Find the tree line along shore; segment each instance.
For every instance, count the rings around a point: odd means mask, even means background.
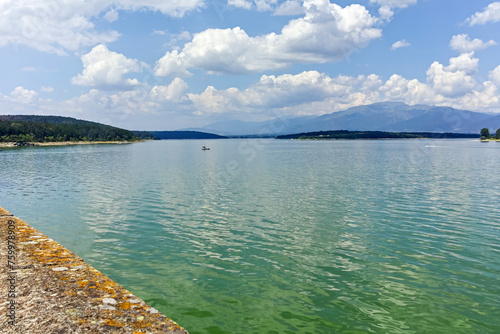
[[[62,145],[91,144],[137,142],[135,141],[170,139],[222,139],[226,137],[213,134],[194,131],[131,131],[99,123],[75,119],[70,117],[52,116],[24,115],[0,115],[0,147],[35,146]]]
[[[225,137],[212,134],[189,131],[163,131],[158,132],[138,131],[131,131],[95,122],[80,120],[68,117],[52,116],[17,115],[0,115],[0,146],[4,147],[23,146],[36,146],[88,144],[113,143],[123,143],[147,140],[166,139],[186,139],[191,138],[212,139]],[[413,139],[421,138],[442,139],[475,138],[485,141],[500,141],[500,128],[492,136],[487,128],[483,128],[479,134],[416,132],[353,131],[341,130],[312,132],[282,135],[275,137],[279,139],[320,140],[335,139]]]
[[[61,143],[66,142],[70,143],[83,142],[116,142],[135,141],[139,139],[130,131],[111,126],[93,122],[83,121],[65,117],[41,116],[0,116],[0,142],[5,143],[17,143],[17,147],[26,143]]]
[[[477,139],[481,138],[479,134],[449,133],[419,132],[396,132],[374,131],[360,131],[338,130],[332,131],[323,131],[302,133],[277,136],[276,139],[317,140],[345,140],[368,139],[462,139],[464,138]]]
[[[489,129],[487,128],[483,128],[480,133],[482,142],[483,141],[500,141],[500,128],[496,130],[496,132],[494,136],[490,134]]]

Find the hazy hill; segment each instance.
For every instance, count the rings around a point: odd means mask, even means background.
[[[388,130],[389,127],[394,127],[395,124],[406,121],[412,118],[420,116],[428,110],[428,106],[422,106],[417,109],[409,106],[403,103],[391,102],[386,103],[380,103],[364,106],[358,106],[342,111],[324,115],[318,117],[297,127],[299,129],[307,131],[312,128],[316,128],[319,130],[332,130],[332,126],[335,129],[358,130]]]
[[[221,136],[216,134],[194,131],[149,131],[151,134],[160,139],[223,139],[228,137]]]
[[[311,116],[291,118],[276,118],[269,121],[248,123],[240,121],[233,121],[214,123],[199,129],[201,131],[206,131],[224,135],[242,135],[267,133],[275,135],[319,131],[342,130],[377,131],[412,132],[439,132],[478,133],[484,126],[495,131],[500,127],[500,115],[481,113],[445,107],[422,105],[415,105],[411,106],[401,102],[384,102],[350,108],[346,110],[318,116]]]
[[[499,130],[500,126],[500,114],[496,114],[498,115],[488,115],[491,116],[487,118],[478,122],[474,122],[466,126],[467,129],[472,129],[468,131],[475,130],[485,128],[485,127],[490,129],[490,132],[495,133],[498,128]]]
[[[226,121],[223,121],[210,124],[201,128],[193,128],[181,129],[187,131],[197,131],[213,133],[226,136],[235,135],[241,135],[254,134],[258,133],[262,126],[262,122],[248,122],[237,120],[230,120]]]
[[[226,136],[266,135],[273,134],[289,133],[285,130],[299,125],[311,119],[317,118],[314,116],[306,116],[302,117],[281,117],[273,119],[269,121],[257,122],[248,122],[237,120],[231,120],[212,123],[206,126],[199,128],[193,128],[183,129],[183,130],[208,132]]]
[[[51,142],[74,141],[128,141],[137,139],[131,131],[111,126],[89,121],[80,120],[68,117],[50,116],[18,115],[0,115],[0,141],[7,142]]]

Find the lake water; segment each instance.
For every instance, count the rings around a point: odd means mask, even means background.
[[[5,149],[0,153],[0,205],[75,252],[99,270],[193,333],[500,333],[500,144],[465,140],[295,141],[267,140],[161,141],[135,144]],[[201,151],[201,145],[209,146],[211,151]]]

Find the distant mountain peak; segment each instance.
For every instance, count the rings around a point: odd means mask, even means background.
[[[393,101],[385,101],[371,104],[352,107],[344,110],[318,116],[287,117],[285,122],[281,121],[283,117],[264,122],[246,122],[233,120],[224,122],[214,123],[196,130],[216,133],[222,135],[240,135],[261,134],[265,132],[276,135],[307,132],[341,130],[366,131],[424,132],[446,132],[477,133],[484,127],[495,129],[500,128],[500,116],[457,109],[447,106],[433,106],[421,104],[409,105],[403,102]],[[279,129],[273,132],[269,126],[274,123],[280,125]]]

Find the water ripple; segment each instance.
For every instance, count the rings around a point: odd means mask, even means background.
[[[461,141],[406,141],[305,142],[297,141],[258,141],[262,148],[252,159],[241,151],[242,140],[210,141],[211,154],[200,154],[198,141],[167,141],[115,146],[32,148],[2,152],[0,163],[0,203],[64,244],[102,271],[195,333],[423,333],[498,333],[500,322],[495,315],[500,307],[498,280],[500,276],[500,208],[495,200],[500,194],[500,175],[492,168],[483,168],[482,160],[498,166],[500,159],[478,143]]]

